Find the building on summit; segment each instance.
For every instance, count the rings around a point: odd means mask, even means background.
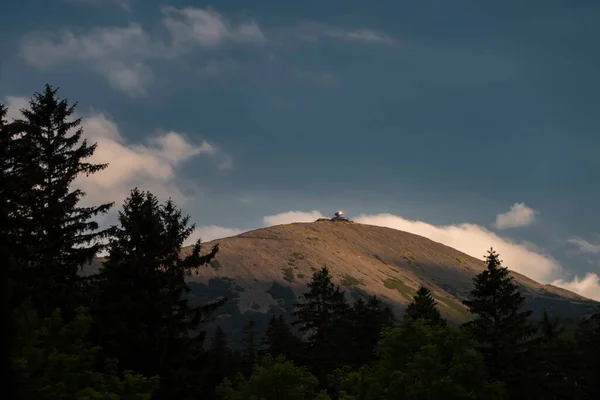
[[[342,211],[337,211],[334,216],[335,217],[332,217],[330,221],[335,222],[341,221],[342,222],[349,222],[349,220],[348,218],[344,216]]]
[[[353,222],[348,219],[348,218],[344,216],[342,211],[337,211],[333,217],[331,218],[320,218],[315,221],[316,222]]]

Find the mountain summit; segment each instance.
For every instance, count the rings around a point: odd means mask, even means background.
[[[420,285],[428,286],[437,302],[442,316],[451,322],[460,323],[469,319],[470,315],[463,303],[473,286],[472,278],[485,268],[483,261],[421,236],[388,228],[354,223],[335,223],[327,218],[313,223],[296,223],[262,228],[231,237],[205,243],[203,248],[207,250],[218,241],[220,250],[210,267],[201,269],[192,279],[192,297],[199,301],[209,301],[222,296],[228,297],[228,301],[218,313],[217,324],[232,330],[252,318],[261,326],[272,315],[291,314],[296,298],[305,291],[312,274],[323,266],[328,266],[335,283],[345,288],[350,298],[378,295],[400,314],[411,301]],[[576,318],[593,313],[599,303],[558,287],[538,283],[519,273],[511,272],[527,300],[525,305],[538,316],[545,308],[553,317]]]

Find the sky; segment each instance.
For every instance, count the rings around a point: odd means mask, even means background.
[[[187,0],[22,0],[7,3],[0,14],[0,99],[16,118],[30,96],[47,83],[60,88],[58,95],[74,103],[88,139],[99,144],[93,161],[110,163],[105,171],[75,183],[85,190],[88,204],[113,201],[117,204],[102,223],[111,224],[119,207],[133,186],[154,192],[160,199],[172,198],[197,223],[193,239],[210,240],[273,224],[310,221],[342,209],[352,220],[414,232],[481,258],[490,247],[498,250],[506,266],[544,283],[553,283],[600,301],[600,214],[600,135],[600,52],[598,48],[600,2],[582,0],[478,1],[306,0],[299,2],[268,0],[203,2]]]

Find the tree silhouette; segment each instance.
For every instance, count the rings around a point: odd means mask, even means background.
[[[424,319],[435,324],[445,324],[437,307],[437,303],[433,297],[430,290],[422,285],[413,298],[413,302],[406,309],[404,317],[406,319],[411,319],[415,321],[419,319]]]
[[[486,256],[487,268],[473,279],[475,286],[471,293],[471,299],[464,302],[476,318],[464,325],[475,340],[479,351],[483,354],[487,366],[491,375],[507,384],[507,388],[512,398],[525,398],[530,395],[536,384],[531,378],[534,368],[529,362],[528,358],[531,354],[529,340],[536,329],[527,321],[531,312],[522,310],[524,298],[510,276],[507,268],[502,266],[499,256],[492,248]]]

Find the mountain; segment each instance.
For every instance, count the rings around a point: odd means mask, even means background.
[[[350,299],[362,296],[376,295],[392,306],[400,316],[420,285],[430,288],[438,302],[442,315],[452,323],[461,323],[469,319],[470,315],[462,300],[466,299],[472,287],[472,278],[486,267],[483,261],[421,236],[388,228],[348,222],[333,222],[322,220],[312,223],[298,223],[268,227],[202,244],[206,252],[218,241],[220,249],[214,261],[191,278],[191,301],[203,303],[225,296],[228,300],[218,312],[212,327],[218,324],[228,333],[232,342],[238,342],[243,324],[253,317],[257,325],[258,332],[262,332],[271,315],[291,314],[298,296],[304,292],[314,271],[325,265],[329,268],[335,283],[344,286]],[[545,308],[552,316],[574,319],[593,313],[600,304],[561,288],[537,283],[521,274],[511,272],[526,298],[526,307],[539,316]]]

